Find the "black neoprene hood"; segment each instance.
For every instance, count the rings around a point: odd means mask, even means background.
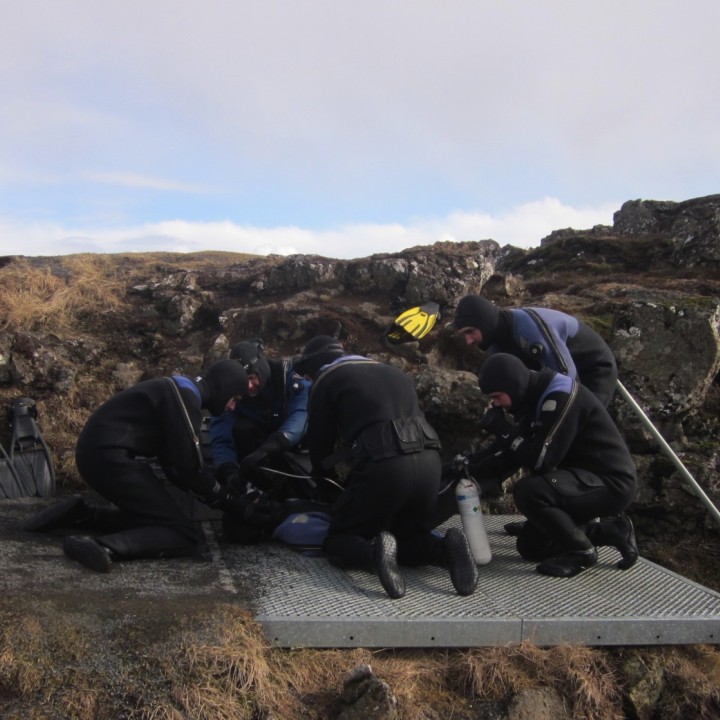
[[[521,360],[513,355],[501,353],[491,355],[483,364],[478,375],[479,385],[483,393],[487,395],[499,392],[506,393],[511,399],[513,408],[518,408],[523,405],[530,386],[531,371],[525,366]]]
[[[345,355],[342,345],[337,339],[330,336],[322,335],[318,335],[310,340],[306,345],[299,360],[295,365],[296,372],[309,377],[314,377],[322,366],[336,359]]]
[[[494,343],[500,322],[501,310],[490,301],[478,295],[469,295],[462,298],[458,304],[452,325],[458,330],[467,327],[477,328],[482,334],[482,341],[480,345],[484,350]]]

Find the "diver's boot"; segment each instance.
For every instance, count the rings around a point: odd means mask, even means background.
[[[44,532],[62,528],[70,528],[90,519],[92,510],[86,503],[82,496],[76,494],[45,509],[30,518],[23,526],[23,530],[30,532]]]
[[[459,595],[468,596],[474,593],[478,583],[479,576],[476,564],[464,532],[460,528],[452,527],[447,530],[443,540],[443,552],[445,564],[448,568],[453,586]]]
[[[384,531],[378,534],[372,541],[372,555],[373,565],[383,587],[390,598],[397,599],[405,596],[405,582],[398,565],[397,558],[397,541],[391,533]]]
[[[526,523],[516,538],[516,549],[519,555],[525,560],[537,563],[562,554],[564,547],[530,524]]]
[[[588,526],[588,535],[595,545],[615,547],[621,555],[621,560],[615,565],[622,570],[628,569],[635,564],[639,556],[639,552],[636,540],[633,523],[629,517],[624,514],[611,517],[604,517]]]
[[[63,546],[63,550],[66,556],[88,568],[97,572],[106,573],[110,570],[112,563],[112,554],[110,550],[99,543],[94,538],[87,536],[70,536],[65,539]]]
[[[543,575],[558,577],[572,577],[582,572],[597,563],[598,557],[596,548],[593,545],[590,549],[583,550],[567,551],[563,553],[544,561],[536,567],[537,572]]]

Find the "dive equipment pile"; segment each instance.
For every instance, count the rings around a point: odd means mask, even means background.
[[[39,430],[36,422],[38,415],[36,404],[32,398],[20,397],[14,400],[6,415],[12,429],[8,453],[0,443],[0,498],[41,497],[51,497],[55,495],[55,474],[49,450]]]

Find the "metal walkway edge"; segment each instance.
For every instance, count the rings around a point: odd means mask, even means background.
[[[620,556],[613,548],[601,548],[598,566],[570,579],[545,577],[535,573],[535,564],[523,561],[515,552],[514,541],[502,528],[513,516],[486,516],[486,525],[493,553],[491,564],[479,568],[480,580],[477,592],[471,597],[457,596],[446,571],[439,568],[404,568],[408,593],[401,600],[388,599],[375,576],[361,571],[342,572],[320,557],[306,557],[282,546],[241,547],[230,564],[230,572],[247,562],[264,567],[254,614],[272,645],[283,647],[471,647],[516,644],[527,640],[544,647],[558,644],[611,645],[712,644],[720,642],[720,594],[642,558],[630,570],[620,571],[614,566]]]

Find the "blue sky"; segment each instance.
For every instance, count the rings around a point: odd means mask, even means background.
[[[603,0],[602,4],[567,0],[362,0],[26,0],[5,5],[0,35],[0,254],[49,255],[86,252],[227,250],[258,253],[315,253],[338,258],[360,257],[443,240],[495,240],[520,247],[533,247],[553,229],[612,224],[612,215],[626,199],[683,200],[720,192],[720,54],[717,50],[720,4],[714,0]]]

